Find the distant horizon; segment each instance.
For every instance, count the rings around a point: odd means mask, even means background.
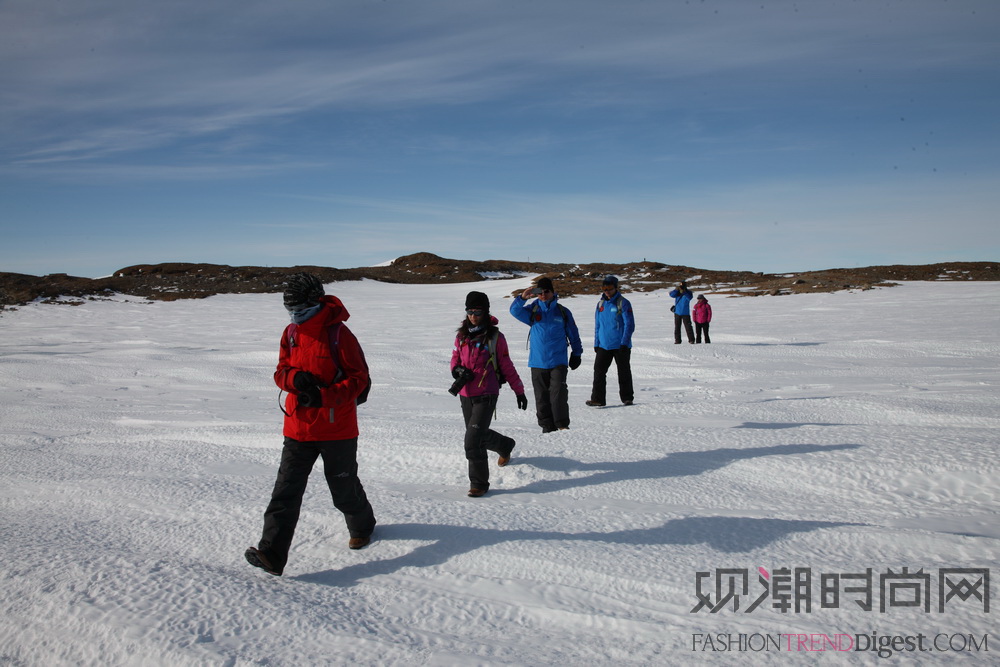
[[[888,266],[897,266],[920,267],[947,264],[969,263],[976,264],[1000,264],[1000,260],[947,260],[919,263],[904,263],[894,262],[871,264],[860,266],[830,266],[821,268],[762,271],[740,268],[720,268],[690,265],[647,258],[621,262],[599,260],[583,262],[552,261],[544,259],[519,260],[503,257],[491,257],[487,259],[470,259],[459,257],[448,257],[429,251],[416,251],[376,264],[341,266],[318,264],[231,264],[203,261],[189,261],[135,262],[123,265],[105,275],[91,276],[77,275],[63,271],[57,271],[44,274],[27,274],[23,272],[7,271],[0,266],[0,272],[27,275],[39,278],[50,276],[66,275],[71,277],[97,280],[114,277],[115,273],[129,267],[146,265],[153,266],[176,264],[227,266],[232,268],[253,267],[280,269],[298,266],[314,266],[342,270],[370,268],[389,266],[398,259],[414,254],[429,253],[447,260],[475,262],[496,261],[518,263],[585,265],[593,264],[626,265],[648,262],[663,264],[667,266],[682,266],[696,270],[719,272],[741,272],[762,273],[766,275],[796,274],[837,270],[849,270]]]

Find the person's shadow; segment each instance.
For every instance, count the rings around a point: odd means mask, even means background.
[[[809,454],[823,452],[861,448],[855,444],[830,445],[792,444],[740,449],[722,448],[708,451],[674,452],[659,459],[632,461],[585,463],[562,457],[530,457],[517,459],[518,464],[529,464],[542,469],[566,474],[593,471],[592,475],[551,480],[540,480],[516,489],[498,490],[494,494],[525,493],[547,493],[575,487],[596,485],[605,483],[628,480],[657,479],[695,475],[724,467],[735,461],[766,456]]]
[[[762,548],[791,534],[855,524],[841,522],[722,516],[699,516],[673,519],[657,527],[606,532],[594,531],[575,533],[417,523],[378,525],[377,541],[408,540],[427,542],[396,558],[365,562],[338,569],[300,575],[295,580],[332,586],[349,587],[364,579],[391,573],[406,567],[427,567],[439,565],[461,554],[510,541],[577,541],[629,545],[684,545],[705,544],[720,552],[741,553]],[[722,467],[734,461],[761,456],[799,454],[859,448],[859,445],[786,445],[751,449],[720,449],[707,452],[679,452],[651,461],[595,463],[587,464],[560,457],[534,457],[519,460],[548,470],[563,471],[594,470],[598,473],[584,478],[542,481],[502,493],[547,493],[571,487],[634,479],[666,478],[697,474]],[[502,491],[490,491],[497,496]]]
[[[855,524],[839,522],[794,520],[742,517],[707,516],[673,519],[657,527],[607,532],[594,531],[579,533],[551,531],[509,530],[463,526],[415,523],[380,525],[378,529],[378,541],[411,540],[429,542],[395,558],[365,562],[346,567],[296,576],[295,580],[331,586],[350,587],[365,579],[392,573],[404,568],[422,568],[440,565],[461,554],[510,541],[576,541],[628,545],[691,545],[703,543],[719,551],[730,553],[747,552],[764,547],[791,534]]]

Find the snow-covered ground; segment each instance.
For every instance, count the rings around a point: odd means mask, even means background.
[[[247,565],[242,551],[257,541],[281,447],[278,392],[271,379],[285,316],[279,295],[233,295],[166,303],[125,297],[70,306],[33,305],[0,315],[0,665],[439,665],[796,664],[808,656],[830,664],[883,664],[875,650],[847,650],[883,645],[906,663],[997,662],[997,599],[987,614],[979,573],[943,573],[949,568],[990,568],[995,582],[1000,551],[1000,283],[916,283],[865,292],[750,298],[713,298],[712,345],[673,345],[670,300],[663,292],[631,295],[638,323],[633,354],[637,405],[588,409],[594,296],[566,299],[585,331],[585,365],[570,374],[572,430],[544,435],[505,387],[494,427],[518,440],[511,466],[493,470],[493,488],[484,499],[467,499],[459,402],[447,393],[452,340],[469,288],[488,290],[525,380],[527,328],[509,317],[505,295],[530,283],[520,278],[469,285],[419,286],[356,282],[328,286],[346,302],[372,369],[375,388],[361,412],[360,467],[380,524],[371,547],[351,552],[346,531],[316,469],[285,575],[277,579]],[[873,570],[873,610],[861,610],[852,580],[841,579],[836,607],[821,607],[822,575],[862,573]],[[783,568],[812,575],[798,610],[779,610]],[[696,581],[713,607],[728,590],[727,567],[749,572],[749,588],[713,613],[697,596]],[[885,579],[887,608],[880,610],[882,576],[927,573],[927,580]],[[930,608],[899,606],[930,594]],[[940,585],[951,598],[939,609]]]

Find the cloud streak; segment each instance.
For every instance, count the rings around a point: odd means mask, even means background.
[[[657,3],[610,7],[602,2],[552,3],[523,12],[505,11],[500,3],[471,4],[461,12],[448,2],[421,3],[419,8],[402,3],[297,3],[298,11],[276,10],[271,3],[149,3],[97,2],[67,11],[61,1],[8,2],[0,15],[4,62],[16,64],[3,75],[5,120],[17,129],[38,119],[65,119],[41,145],[21,145],[18,159],[62,156],[71,160],[148,149],[196,137],[238,130],[324,110],[386,109],[403,105],[468,105],[528,92],[544,103],[553,82],[555,93],[567,82],[585,79],[589,103],[614,104],[622,87],[629,103],[672,104],[659,88],[668,81],[683,93],[701,77],[724,77],[728,85],[753,87],[760,82],[742,82],[748,72],[768,70],[773,84],[784,78],[792,84],[840,75],[862,66],[901,72],[975,62],[983,56],[983,43],[968,37],[969,22],[937,2],[910,3],[887,22],[865,3],[830,3],[805,15],[792,3],[704,2],[677,12]],[[904,49],[909,57],[873,59],[872,55]],[[951,38],[941,42],[942,19]]]

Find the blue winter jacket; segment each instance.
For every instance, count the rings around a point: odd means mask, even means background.
[[[633,313],[630,302],[622,296],[619,291],[611,297],[602,295],[598,303],[595,314],[595,347],[611,350],[616,350],[623,346],[632,347],[631,338],[635,328]]]
[[[694,295],[690,290],[685,290],[682,295],[676,288],[668,294],[675,299],[675,304],[674,315],[690,315],[690,303]]]
[[[530,347],[528,364],[530,368],[550,369],[568,364],[567,347],[571,347],[573,355],[582,356],[583,349],[577,325],[569,309],[559,306],[555,296],[547,302],[536,299],[529,303],[518,295],[514,299],[510,307],[511,315],[531,327],[529,333]]]

